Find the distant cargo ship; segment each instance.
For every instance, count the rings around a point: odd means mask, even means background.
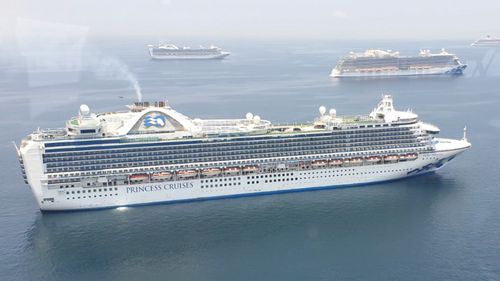
[[[352,52],[347,56],[341,59],[336,66],[331,72],[330,76],[335,77],[367,77],[392,76],[438,75],[442,74],[457,75],[462,74],[467,65],[461,63],[458,57],[443,50],[439,53],[433,53],[428,50],[421,50],[417,56],[400,56],[399,52],[395,52],[379,50],[368,50],[362,53],[356,53]]]
[[[472,44],[472,46],[479,47],[500,47],[500,38],[494,38],[488,35],[488,36],[485,37],[477,40]]]
[[[156,46],[149,45],[149,51],[151,58],[156,59],[221,59],[227,57],[230,53],[222,50],[215,46],[205,47],[201,46],[197,48],[185,47],[180,48],[173,44],[160,44]]]

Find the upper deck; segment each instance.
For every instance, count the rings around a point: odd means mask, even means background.
[[[66,122],[66,128],[56,129],[40,129],[30,135],[23,142],[29,141],[46,142],[57,142],[73,140],[120,138],[128,142],[153,140],[158,141],[173,141],[183,139],[198,139],[228,137],[259,136],[286,136],[298,134],[311,134],[339,130],[388,126],[414,123],[418,121],[418,116],[410,111],[398,111],[394,109],[392,97],[386,95],[369,115],[337,116],[336,110],[332,109],[327,113],[324,105],[319,108],[320,116],[310,123],[292,124],[273,124],[269,121],[261,119],[260,116],[247,113],[244,119],[192,119],[174,110],[166,102],[157,102],[153,103],[141,102],[130,106],[128,111],[109,112],[97,114],[91,113],[89,108],[85,104],[80,107],[79,115]]]

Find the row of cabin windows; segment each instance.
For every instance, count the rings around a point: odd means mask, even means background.
[[[73,199],[71,200],[80,199],[88,199],[101,197],[105,197],[118,196],[118,193],[112,194],[113,193],[109,193],[105,194],[102,194],[88,195],[72,197],[66,197],[67,200]]]
[[[74,191],[66,191],[66,195],[73,194],[78,194],[93,193],[113,191],[113,190],[116,191],[119,189],[117,187],[113,188],[102,188],[96,189],[98,188],[90,189],[85,189]]]
[[[233,181],[239,180],[242,178],[240,177],[233,177],[235,178],[227,177],[229,178],[224,178],[216,179],[218,178],[212,179],[201,180],[201,183],[210,183],[208,182],[213,183],[211,182]]]
[[[281,157],[270,159],[256,159],[231,161],[227,161],[223,163],[211,162],[213,163],[193,163],[182,165],[169,166],[168,169],[180,169],[193,168],[217,166],[246,165],[264,163],[272,163],[286,161],[308,161],[322,158],[325,155],[304,155],[306,156],[294,157]],[[144,172],[154,172],[162,167],[152,167],[130,168],[131,164],[127,164],[113,171],[84,171],[59,175],[63,177],[76,176],[89,176],[121,173]],[[405,149],[401,149],[389,151],[375,151],[371,152],[367,151],[351,153],[341,153],[330,157],[334,157],[341,158],[345,157],[368,156],[374,154],[406,153],[409,152],[431,150],[430,146],[429,148]],[[62,172],[69,171],[69,168],[57,168]],[[59,172],[57,171],[49,171],[57,169],[46,169],[50,172]],[[201,159],[195,159],[198,161]]]
[[[200,144],[178,145],[169,145],[168,148],[173,149],[182,149],[187,147],[191,149],[202,149],[218,147],[224,149],[234,146],[249,145],[251,146],[260,144],[264,145],[268,144],[274,146],[282,144],[288,144],[296,142],[300,143],[305,142],[330,141],[335,138],[330,135],[328,135],[323,138],[316,137],[312,138],[311,137],[303,139],[296,138],[292,139],[285,139],[287,138],[273,140],[275,139],[264,139],[260,141],[247,141],[243,140],[238,142],[205,142]],[[158,146],[140,148],[142,149],[139,149],[145,151],[150,150],[165,150],[165,146],[163,146],[158,142]],[[105,153],[107,153],[112,150],[108,150],[104,151],[86,151],[78,152],[79,154],[86,155]],[[70,156],[75,154],[77,152],[63,153],[58,153],[56,150],[52,155],[55,156]],[[380,136],[389,136],[394,137],[393,138],[399,134],[389,133],[384,134],[380,134]],[[347,138],[355,140],[356,136],[342,136],[342,139]],[[367,137],[373,136],[377,136],[377,134],[370,133],[372,134],[366,134]],[[415,134],[410,132],[403,132],[402,135],[407,134]],[[122,150],[127,149],[126,147],[121,148]],[[137,151],[134,149],[128,149],[133,151]],[[47,154],[47,157],[52,156]]]
[[[286,156],[301,156],[297,153],[281,153],[283,154],[252,155],[249,157],[245,157],[237,156],[233,157],[205,158],[190,158],[181,160],[171,161],[135,161],[133,160],[120,163],[112,164],[96,164],[78,165],[62,167],[53,167],[47,168],[47,172],[52,173],[56,172],[77,171],[87,171],[105,169],[117,169],[131,167],[156,166],[188,163],[205,162],[214,162],[253,159],[258,157],[275,158]],[[193,166],[198,166],[198,164],[193,164]],[[355,154],[351,154],[354,156]]]
[[[268,147],[296,145],[304,145],[306,146],[316,144],[331,144],[333,145],[352,142],[357,139],[372,140],[396,140],[403,138],[430,137],[427,135],[420,135],[409,132],[405,132],[400,134],[382,134],[379,136],[373,135],[350,137],[344,137],[339,141],[330,138],[322,140],[321,139],[303,140],[291,140],[277,143],[268,141],[254,142],[250,142],[238,144],[232,143],[222,143],[215,145],[209,143],[203,144],[184,145],[160,146],[147,146],[136,148],[128,148],[125,146],[116,148],[106,149],[106,146],[96,147],[96,150],[82,151],[76,151],[69,153],[60,153],[56,151],[47,151],[51,153],[45,154],[45,158],[64,156],[70,156],[75,154],[86,155],[91,155],[107,153],[115,151],[119,152],[123,152],[167,150],[195,151],[214,150],[226,150],[230,148],[235,148]]]
[[[165,155],[167,155],[172,158],[179,157],[175,155],[183,155],[189,153],[222,154],[238,154],[242,150],[253,150],[258,152],[271,151],[283,151],[287,150],[291,151],[303,148],[314,149],[351,147],[360,146],[366,143],[366,146],[370,146],[394,144],[399,144],[418,143],[414,137],[407,137],[399,139],[392,139],[389,141],[379,141],[377,140],[357,142],[350,142],[336,145],[332,147],[329,143],[318,143],[314,145],[289,145],[284,147],[268,145],[263,145],[260,147],[240,147],[237,149],[231,149],[228,147],[215,150],[203,149],[166,150],[162,150],[154,152],[145,152],[141,149],[138,149],[132,152],[125,153],[125,150],[119,153],[108,150],[108,154],[92,156],[81,156],[81,154],[76,154],[70,157],[54,157],[54,155],[48,154],[44,154],[44,163],[67,161],[76,161],[88,159],[103,158],[120,158],[134,156]]]
[[[262,157],[278,157],[281,155],[287,156],[309,154],[312,152],[316,154],[319,153],[332,153],[352,151],[362,151],[367,149],[364,147],[359,147],[353,146],[348,149],[323,149],[319,148],[315,149],[299,150],[289,151],[292,149],[279,149],[273,153],[261,151],[263,150],[235,153],[236,152],[220,153],[205,153],[208,155],[198,154],[190,155],[188,154],[176,156],[157,156],[157,155],[149,157],[132,157],[124,155],[120,158],[129,160],[128,161],[109,159],[98,160],[94,159],[90,161],[75,161],[72,163],[65,162],[51,163],[46,164],[48,168],[67,166],[80,166],[105,163],[114,164],[112,163],[134,162],[134,163],[158,160],[162,160],[162,163],[169,159],[174,159],[174,162],[179,162],[187,159],[188,162],[193,158],[199,159],[209,157],[227,158],[232,159],[240,159]],[[373,147],[369,147],[372,149],[384,149],[399,148],[425,146],[423,144],[410,143],[405,145],[401,144],[389,146]]]
[[[237,186],[241,185],[241,182],[231,182],[227,183],[211,184],[205,185],[203,185],[199,186],[203,189],[204,188],[223,187],[232,186]]]
[[[49,164],[46,165],[47,168],[68,167],[74,166],[81,167],[108,164],[107,167],[112,167],[114,168],[128,165],[137,166],[142,166],[147,163],[154,165],[194,162],[207,161],[218,161],[237,160],[244,159],[263,158],[276,157],[291,156],[310,155],[312,151],[309,153],[292,152],[272,153],[265,153],[238,155],[212,155],[208,156],[198,155],[190,155],[173,159],[169,157],[161,157],[157,156],[153,157],[130,158],[125,158],[121,161],[117,160],[86,161],[65,163]],[[324,154],[337,153],[342,151],[322,150],[318,150],[313,154]],[[352,151],[360,151],[356,149],[352,149]],[[133,164],[126,164],[131,163]]]

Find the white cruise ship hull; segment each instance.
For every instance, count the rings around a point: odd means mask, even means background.
[[[49,189],[41,185],[40,181],[30,177],[29,181],[41,210],[46,211],[55,211],[97,209],[163,203],[214,199],[218,198],[247,196],[274,193],[279,193],[359,185],[395,180],[435,171],[443,166],[457,155],[470,147],[469,142],[462,140],[450,140],[446,139],[435,152],[420,154],[416,160],[397,162],[393,163],[342,167],[288,171],[281,171],[273,173],[260,173],[175,181],[153,182],[127,185],[103,187],[89,187],[66,189]]]
[[[493,40],[479,40],[475,42],[472,44],[471,45],[475,47],[487,47],[491,48],[500,47],[500,39],[497,39]]]
[[[355,72],[345,72],[339,71],[334,68],[329,76],[337,78],[348,77],[377,77],[400,76],[413,76],[436,75],[460,75],[466,67],[466,65],[459,65],[461,66],[445,67],[441,67],[422,69],[394,70],[396,71],[377,71]]]

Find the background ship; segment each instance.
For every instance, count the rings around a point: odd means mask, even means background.
[[[216,59],[222,59],[226,57],[231,53],[223,51],[219,48],[215,46],[205,47],[201,46],[197,48],[185,47],[180,48],[173,44],[167,43],[168,44],[160,43],[158,46],[149,45],[149,51],[151,58],[156,59]]]
[[[494,38],[489,35],[486,36],[486,37],[478,39],[474,43],[470,44],[475,47],[500,47],[500,38]]]
[[[346,57],[342,58],[331,72],[330,76],[335,77],[367,77],[390,76],[436,75],[444,74],[455,75],[460,75],[467,66],[461,63],[457,56],[449,53],[443,50],[439,53],[432,53],[428,50],[421,50],[417,56],[400,56],[399,52],[395,52],[379,50],[368,50],[362,53],[356,53],[352,52]]]

